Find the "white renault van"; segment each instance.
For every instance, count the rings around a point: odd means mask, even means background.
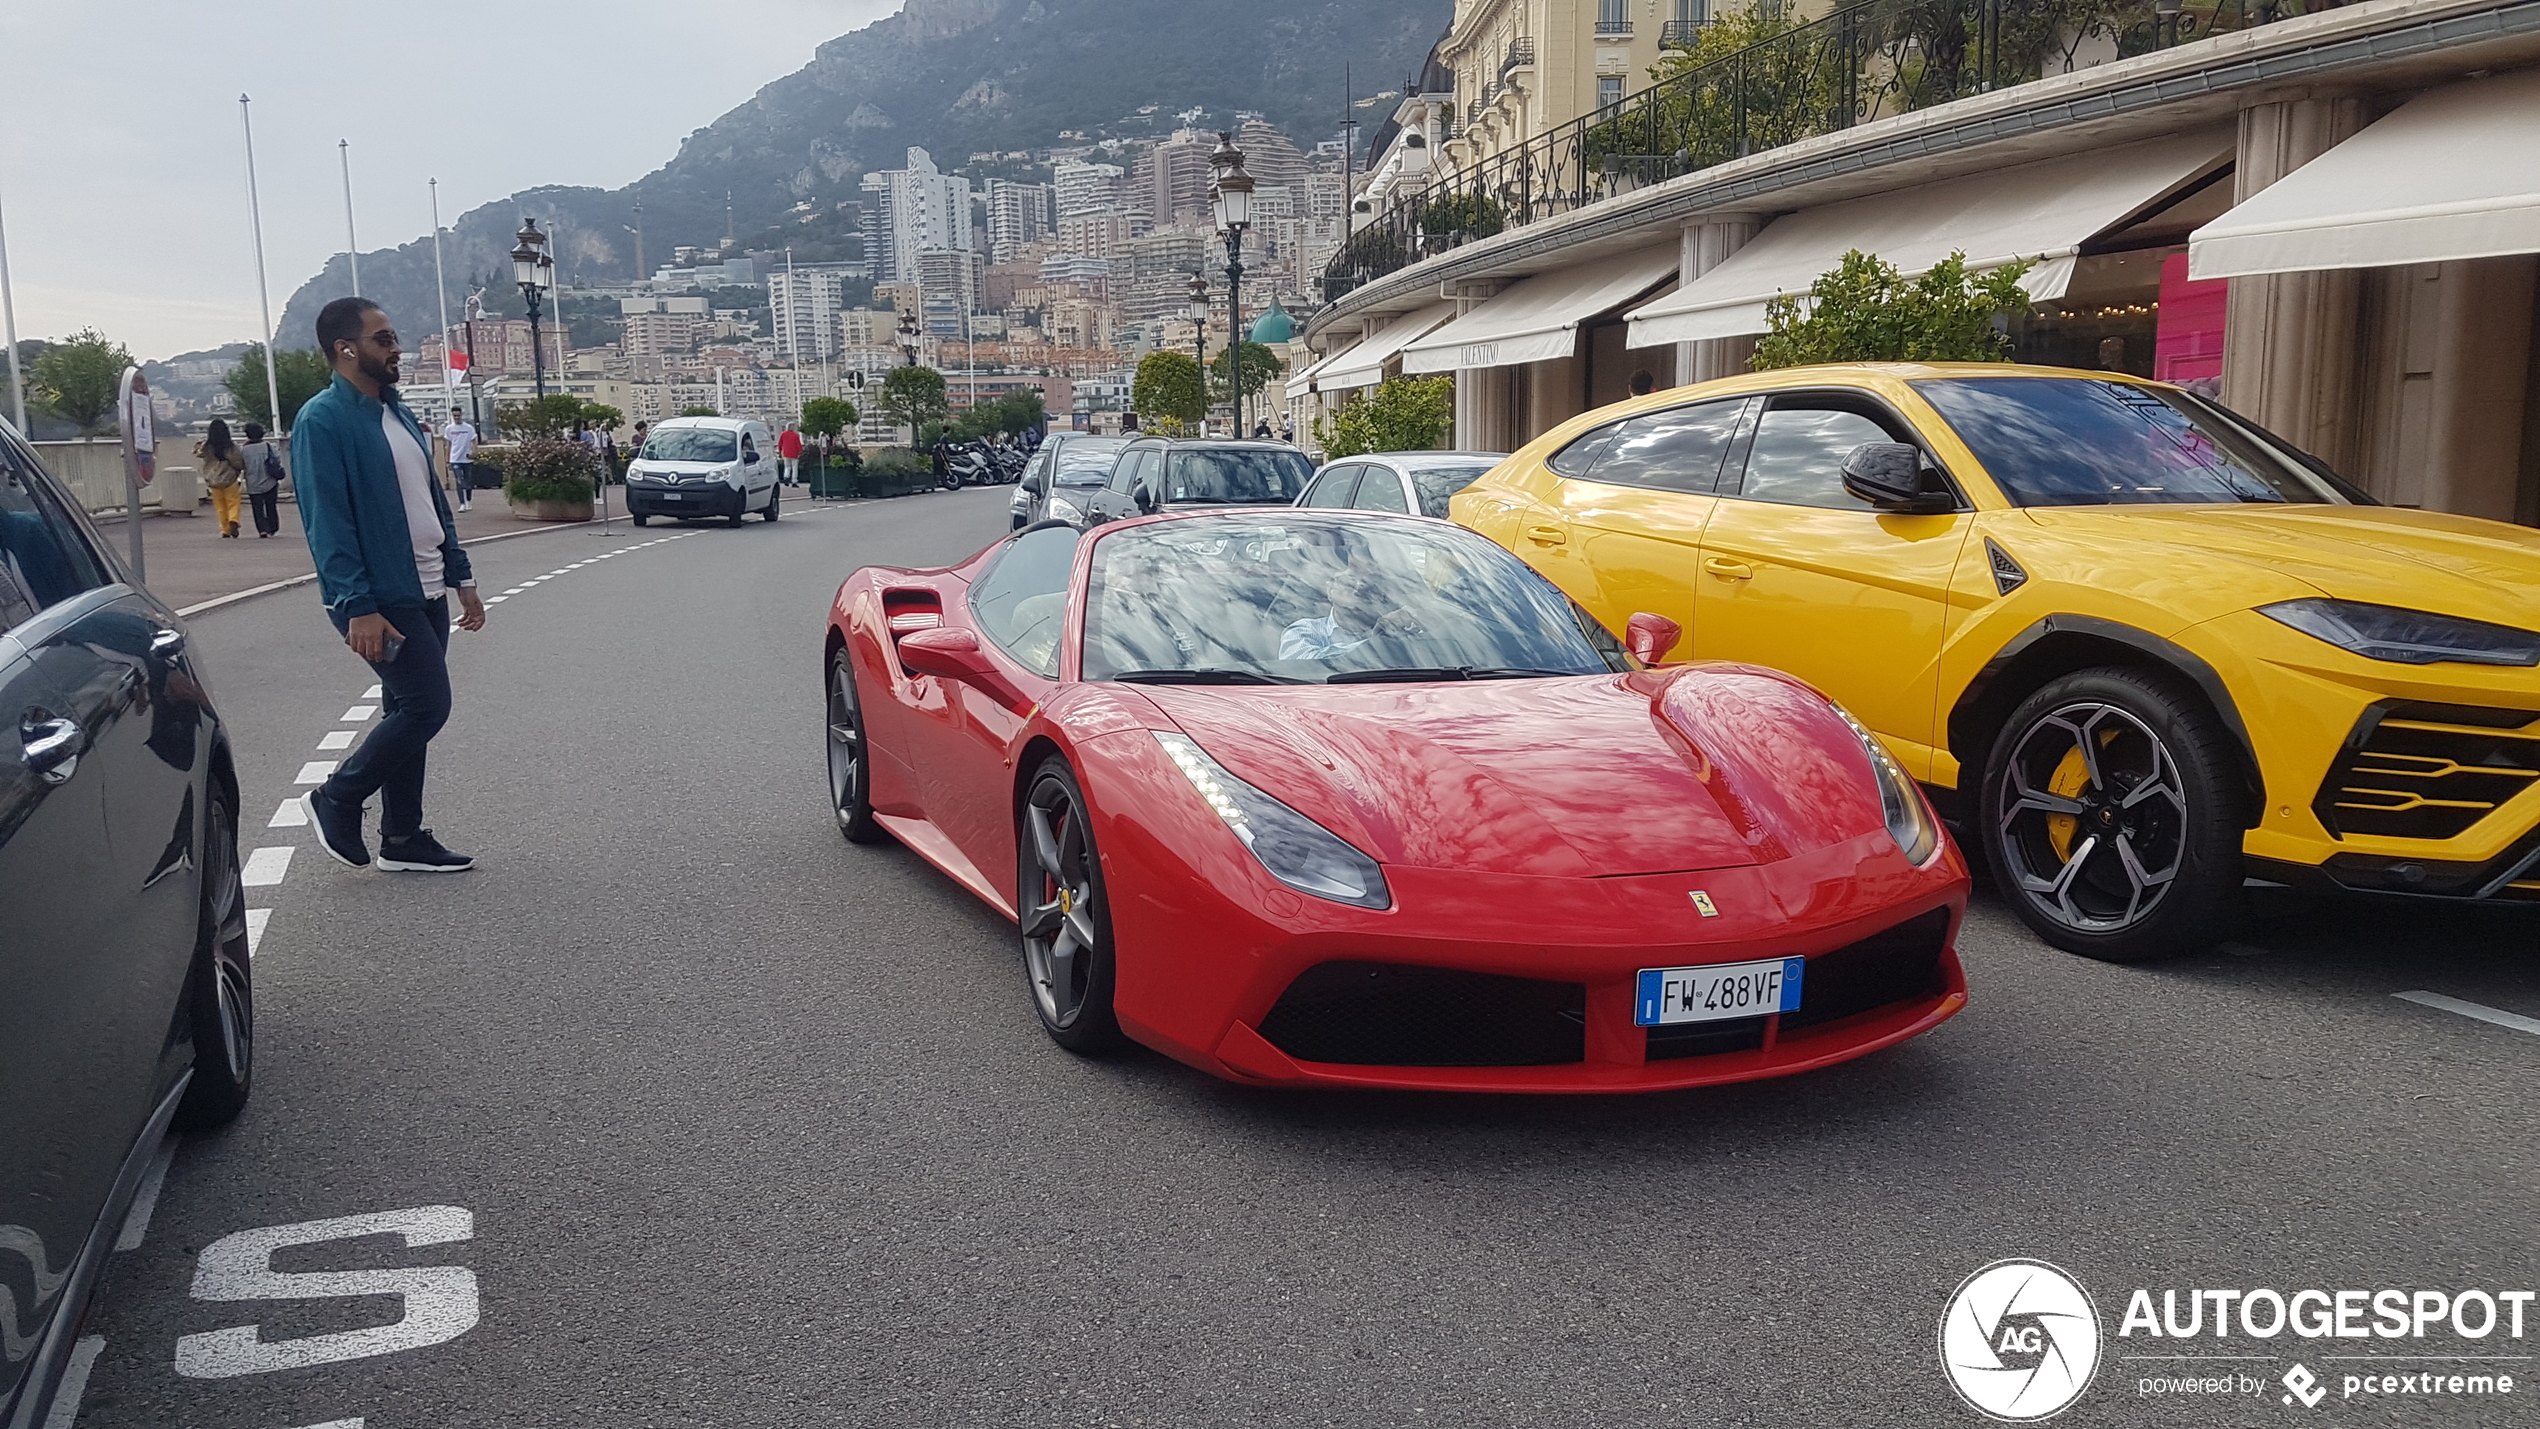
[[[778,465],[772,435],[764,422],[720,417],[681,417],[663,420],[651,428],[646,441],[629,464],[625,485],[626,507],[636,525],[645,525],[653,515],[687,519],[718,516],[737,527],[751,510],[773,523],[779,515]]]

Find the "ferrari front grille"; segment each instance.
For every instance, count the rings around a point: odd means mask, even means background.
[[[1381,1066],[1516,1066],[1565,1064],[1583,1061],[1585,1044],[1584,985],[1426,966],[1364,961],[1332,961],[1310,967],[1292,982],[1257,1030],[1285,1054],[1302,1061]]]
[[[2440,840],[2461,835],[2540,780],[2540,712],[2402,701],[2375,705],[2362,716],[2314,800],[2314,811],[2332,833]]]

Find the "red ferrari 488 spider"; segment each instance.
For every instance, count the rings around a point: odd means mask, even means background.
[[[1539,575],[1492,542],[1434,519],[1284,510],[1154,517],[1077,531],[1056,523],[1025,529],[950,569],[860,569],[842,584],[830,615],[827,656],[829,781],[840,829],[860,844],[893,836],[1017,922],[1029,992],[1052,1038],[1085,1053],[1131,1038],[1217,1075],[1256,1083],[1579,1092],[1666,1088],[1779,1075],[1841,1061],[1928,1031],[1965,1005],[1954,943],[1969,876],[1916,786],[1859,724],[1792,676],[1724,662],[1648,669]],[[1636,617],[1633,644],[1655,653],[1676,638],[1657,617]]]

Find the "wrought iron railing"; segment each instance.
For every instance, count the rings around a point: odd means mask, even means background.
[[[1536,46],[1533,38],[1529,36],[1511,40],[1499,72],[1503,78],[1512,71],[1520,67],[1533,66],[1536,62]]]
[[[1662,23],[1660,41],[1663,46],[1685,46],[1693,43],[1702,25],[1701,21],[1688,19],[1670,19]]]
[[[1628,19],[1605,19],[1601,18],[1594,22],[1594,33],[1600,37],[1629,37],[1633,32],[1633,22]]]
[[[2114,38],[2121,57],[2285,18],[2344,0],[2187,0],[2182,9],[2164,16],[2155,0],[2110,0],[2079,33],[2066,28],[2070,7],[2031,0],[1862,0],[1801,24],[1773,0],[1758,0],[1757,10],[1694,29],[1680,46],[1682,70],[1597,112],[1479,160],[1457,164],[1444,149],[1430,184],[1368,217],[1328,265],[1322,284],[1327,298],[1459,246],[1770,148],[2056,73],[2082,42]],[[1752,43],[1705,58],[1702,46],[1760,34]],[[1484,105],[1476,99],[1465,115],[1477,119]]]

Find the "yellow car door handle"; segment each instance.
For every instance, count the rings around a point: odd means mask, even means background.
[[[1712,557],[1705,560],[1705,568],[1711,575],[1730,580],[1742,580],[1751,579],[1754,573],[1753,567],[1747,563],[1721,557]]]
[[[1566,532],[1561,526],[1537,525],[1528,528],[1526,533],[1528,540],[1541,545],[1555,545],[1566,544],[1567,538]]]

